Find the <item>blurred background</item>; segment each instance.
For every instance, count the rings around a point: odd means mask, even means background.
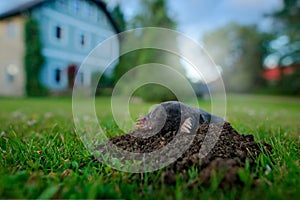
[[[172,199],[256,199],[299,199],[299,190],[300,92],[300,0],[0,0],[0,198],[7,199]],[[198,106],[207,111],[225,118],[243,137],[271,145],[274,150],[261,156],[253,163],[246,162],[245,167],[240,166],[237,174],[223,174],[224,170],[211,171],[213,175],[210,184],[203,184],[201,170],[194,167],[184,170],[184,174],[160,170],[156,173],[134,174],[120,172],[95,160],[99,152],[92,156],[88,149],[96,150],[99,143],[107,139],[129,133],[136,127],[134,121],[149,112],[158,102],[177,99],[169,89],[156,84],[148,84],[137,89],[129,99],[113,102],[111,96],[124,74],[128,75],[121,86],[133,88],[130,80],[147,80],[154,77],[163,81],[168,80],[186,96],[184,86],[170,73],[163,74],[152,65],[135,73],[137,66],[154,62],[167,65],[186,75],[198,96],[197,102],[186,101],[189,105]],[[202,77],[180,57],[168,52],[156,49],[141,49],[119,56],[123,45],[158,42],[195,57],[204,57],[184,42],[178,42],[167,37],[149,35],[142,31],[136,31],[133,38],[118,38],[109,43],[103,41],[123,31],[149,26],[167,28],[184,34],[204,48],[214,61],[200,64],[205,72],[217,71],[217,76],[213,73],[206,73],[209,77]],[[227,95],[220,95],[214,100],[208,91],[218,92],[216,85],[223,80]],[[82,89],[88,96],[72,98],[73,87]],[[219,183],[225,178],[234,182],[226,187]],[[91,56],[90,52],[99,44],[106,44]],[[106,64],[114,57],[118,58],[105,70]],[[91,88],[96,88],[96,99]],[[105,138],[98,134],[104,132]],[[104,155],[102,160],[110,159]],[[85,68],[80,67],[84,61]],[[120,164],[117,158],[115,164]]]
[[[104,1],[96,0],[5,0],[0,2],[0,96],[37,96],[70,95],[78,68],[86,55],[98,44],[114,34],[135,28],[144,27],[163,27],[182,32],[205,48],[214,61],[223,79],[227,93],[247,93],[293,95],[300,95],[300,0],[192,0],[182,1],[160,0],[108,0]],[[140,50],[121,56],[116,64],[102,76],[99,84],[95,75],[99,70],[99,66],[112,56],[118,53],[119,47],[117,43],[110,47],[91,63],[89,69],[79,74],[81,87],[88,87],[97,83],[97,95],[104,96],[110,95],[114,86],[122,75],[137,65],[151,62],[154,58],[164,64],[164,54],[156,50]],[[174,94],[164,87],[156,85],[150,85],[139,88],[135,95],[147,101],[162,101],[174,99]],[[206,97],[213,82],[206,83],[198,77],[194,71],[184,65],[177,57],[175,67],[185,72],[199,97]],[[155,95],[149,95],[150,90],[155,91]],[[182,48],[178,43],[178,49]],[[146,37],[141,34],[141,38]]]

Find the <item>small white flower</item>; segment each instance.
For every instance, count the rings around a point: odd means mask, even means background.
[[[2,131],[0,135],[0,137],[2,137],[7,133],[3,131]]]
[[[36,124],[38,122],[35,120],[29,120],[28,122],[27,120],[27,125],[30,126],[32,126]]]
[[[272,169],[267,163],[265,173],[266,175],[270,173],[272,170]]]

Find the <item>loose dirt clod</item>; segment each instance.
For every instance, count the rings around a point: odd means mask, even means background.
[[[271,146],[265,143],[256,143],[252,135],[241,135],[227,122],[223,123],[218,123],[204,124],[197,127],[192,138],[190,133],[183,133],[172,130],[169,131],[164,129],[156,134],[149,137],[135,137],[138,135],[144,135],[143,131],[138,129],[124,135],[110,139],[104,144],[100,145],[96,148],[100,153],[100,155],[105,155],[107,152],[106,146],[114,146],[118,148],[130,152],[141,153],[152,152],[167,147],[170,154],[179,152],[185,144],[185,138],[192,139],[191,143],[181,156],[174,162],[165,168],[166,172],[162,174],[164,183],[170,185],[175,184],[175,180],[173,174],[178,173],[184,173],[192,166],[197,168],[199,173],[199,181],[205,184],[208,184],[213,172],[222,169],[226,172],[220,184],[220,187],[229,186],[240,183],[238,175],[238,170],[245,166],[246,159],[252,167],[258,155],[262,153],[263,149],[266,151],[271,151]],[[214,141],[217,138],[215,145],[206,156],[201,157],[200,149],[207,149],[205,145],[207,145]],[[161,157],[157,157],[157,162],[158,164],[162,162]],[[112,156],[120,156],[126,161],[126,156],[122,157],[122,155],[109,155]],[[103,161],[103,157],[99,157],[98,160]]]

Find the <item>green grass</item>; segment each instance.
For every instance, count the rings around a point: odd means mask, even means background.
[[[299,140],[300,124],[300,98],[265,96],[236,96],[228,96],[227,119],[242,134],[253,134],[256,140],[264,140],[273,146],[274,150],[271,156],[263,155],[256,161],[260,164],[254,169],[245,168],[240,174],[246,184],[228,189],[218,189],[218,181],[221,177],[216,175],[208,188],[200,184],[190,185],[198,176],[198,172],[193,169],[188,170],[189,182],[185,181],[179,174],[175,177],[178,183],[174,186],[159,185],[160,173],[135,174],[120,172],[100,163],[95,162],[75,133],[72,114],[71,99],[66,98],[32,99],[0,99],[1,108],[0,115],[0,198],[91,198],[152,199],[279,199],[297,199],[300,195],[300,144]],[[111,135],[117,135],[121,133],[113,121],[110,112],[110,100],[106,98],[98,98],[96,102],[97,113],[101,121]],[[135,118],[149,110],[151,104],[140,103],[130,105],[131,117]],[[210,108],[210,102],[201,100],[200,105],[208,111]],[[270,167],[271,171],[266,170]]]

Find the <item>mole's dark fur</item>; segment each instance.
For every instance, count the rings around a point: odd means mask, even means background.
[[[158,132],[159,131],[177,131],[180,126],[182,132],[189,132],[193,127],[197,127],[203,124],[208,123],[221,123],[226,121],[220,117],[211,114],[201,109],[189,106],[180,102],[174,101],[169,101],[160,104],[151,111],[146,115],[138,119],[137,128],[146,131]]]

